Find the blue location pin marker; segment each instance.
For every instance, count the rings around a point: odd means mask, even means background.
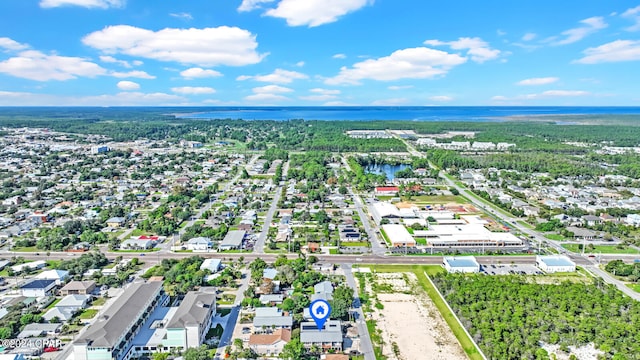
[[[316,324],[319,331],[322,331],[324,325],[326,321],[329,317],[331,313],[331,306],[327,301],[322,299],[314,300],[310,305],[310,314]]]

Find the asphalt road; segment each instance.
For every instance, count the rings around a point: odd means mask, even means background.
[[[263,228],[256,241],[254,245],[254,253],[260,254],[264,254],[264,248],[269,229],[273,220],[282,192],[284,186],[278,185],[275,192],[274,197],[268,210],[265,217]],[[289,162],[288,161],[283,164],[283,174],[287,174],[289,166]]]

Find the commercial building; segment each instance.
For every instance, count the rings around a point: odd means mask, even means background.
[[[536,265],[543,271],[548,273],[563,272],[576,272],[576,264],[572,261],[565,255],[537,255],[536,258]]]
[[[416,242],[412,235],[407,230],[404,225],[391,224],[387,224],[382,226],[382,228],[391,243],[391,247],[416,247]]]
[[[91,294],[96,288],[96,283],[92,279],[87,281],[71,281],[65,285],[61,290],[60,288],[60,294],[64,296],[76,294],[85,295]]]
[[[73,360],[100,360],[104,359],[121,360],[127,360],[132,357],[131,348],[132,342],[142,325],[156,307],[169,300],[164,294],[161,280],[143,283],[133,283],[122,293],[110,307],[99,316],[73,344]]]
[[[232,230],[227,233],[225,237],[219,245],[219,250],[227,250],[240,249],[242,246],[244,238],[246,234],[246,231],[240,230]]]
[[[447,272],[452,273],[478,273],[480,270],[480,264],[476,260],[474,256],[455,257],[453,256],[444,256],[443,259],[443,265]]]
[[[439,248],[468,248],[503,249],[507,248],[516,249],[522,249],[525,245],[524,241],[510,233],[506,232],[492,232],[487,229],[481,224],[453,224],[451,225],[431,225],[429,229],[418,233],[426,238],[428,247]]]

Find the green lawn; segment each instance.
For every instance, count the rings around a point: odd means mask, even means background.
[[[37,252],[42,251],[35,246],[32,246],[30,247],[14,247],[10,250],[12,251],[17,252]]]
[[[346,247],[368,247],[370,243],[366,242],[341,242],[340,245]]]
[[[426,266],[414,265],[405,266],[401,265],[360,265],[364,267],[368,266],[373,270],[380,272],[413,272],[416,276],[420,285],[429,296],[436,306],[460,343],[465,352],[471,360],[483,360],[482,356],[471,340],[466,334],[460,323],[456,319],[447,306],[445,301],[438,293],[433,285],[427,277],[427,275],[433,275],[445,271],[440,265],[430,265]]]
[[[160,248],[153,248],[151,249],[146,249],[134,250],[136,249],[128,250],[113,250],[113,252],[128,253],[148,253],[160,251]]]
[[[556,241],[561,241],[565,240],[565,237],[559,234],[545,234],[545,237],[548,239]]]
[[[639,292],[640,294],[640,284],[636,283],[632,284],[626,284],[626,286],[630,288],[636,292]]]
[[[589,253],[596,254],[594,253],[613,254],[640,254],[640,251],[629,247],[619,248],[615,245],[594,245],[592,249],[589,244],[585,250],[585,253]],[[562,244],[562,247],[568,250],[576,253],[580,253],[579,244]]]
[[[333,255],[339,254],[339,249],[333,248],[331,249],[329,249],[329,253]]]
[[[440,204],[451,203],[464,204],[468,203],[464,197],[455,195],[433,195],[435,196],[427,195],[422,195],[418,196],[412,196],[410,200],[408,197],[403,197],[404,201],[423,204]]]
[[[52,308],[59,302],[63,299],[61,298],[56,298],[52,303],[45,308],[45,310],[48,310]]]
[[[86,309],[82,311],[79,316],[80,319],[91,319],[96,316],[96,315],[98,312],[98,310],[94,309]]]
[[[385,231],[381,228],[380,231],[383,237],[383,238],[388,246],[392,245],[391,244],[391,243]]]
[[[92,304],[94,306],[101,306],[105,304],[106,303],[106,299],[102,297],[100,297],[93,301]]]
[[[516,222],[519,224],[520,224],[520,225],[530,229],[534,229],[534,227],[530,224],[525,221],[520,220]]]
[[[415,238],[416,243],[419,245],[426,246],[427,244],[426,238]]]

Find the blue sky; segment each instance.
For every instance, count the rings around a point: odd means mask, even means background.
[[[86,106],[156,105],[225,106],[292,105],[299,106],[354,105],[640,105],[640,1],[458,0],[121,0],[1,0],[0,11],[0,106],[27,105],[71,105]]]

